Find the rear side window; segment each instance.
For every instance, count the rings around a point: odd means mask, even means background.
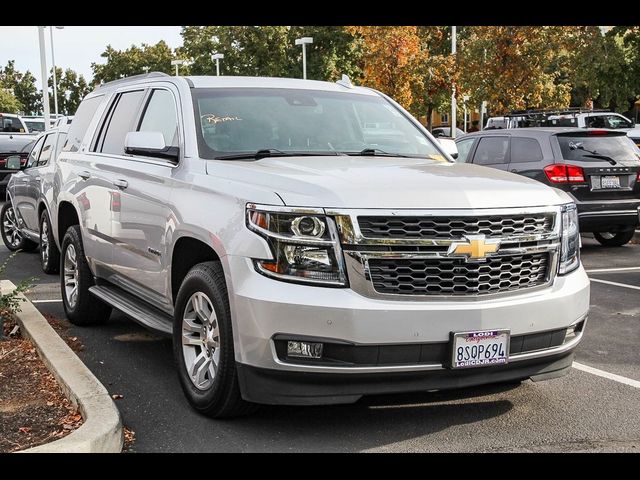
[[[624,135],[575,135],[569,136],[561,135],[557,135],[557,139],[559,143],[563,159],[577,161],[592,161],[604,160],[599,156],[605,156],[611,158],[617,162],[640,161],[640,150],[628,136]]]
[[[634,125],[629,121],[621,116],[615,115],[607,115],[606,118],[607,128],[615,129],[624,128],[633,128]]]
[[[60,153],[65,142],[67,138],[67,133],[61,133],[59,136],[58,141],[56,147],[55,157],[53,158],[57,158]]]
[[[509,142],[510,138],[505,136],[506,137],[485,137],[481,138],[475,153],[473,163],[481,165],[491,165],[508,163]]]
[[[42,166],[46,165],[49,161],[53,152],[54,148],[55,139],[56,135],[54,134],[50,134],[46,136],[44,144],[41,152],[39,158],[37,165]]]
[[[97,150],[103,153],[107,153],[119,155],[124,155],[124,141],[127,133],[134,130],[134,124],[140,104],[144,95],[144,90],[136,90],[138,91],[125,92],[120,95],[116,102],[106,128],[106,131],[102,140],[102,146]],[[73,125],[77,121],[74,117]]]
[[[138,131],[155,132],[159,132],[163,134],[166,146],[178,146],[178,128],[176,107],[173,95],[170,91],[162,89],[157,89],[153,91],[146,108]]]
[[[16,117],[0,117],[1,121],[0,125],[1,125],[2,132],[11,133],[24,133],[25,131],[21,121]]]
[[[538,140],[531,138],[512,138],[511,143],[511,163],[532,162],[541,161],[543,157],[542,151]]]
[[[84,136],[91,121],[95,113],[103,98],[102,95],[83,100],[77,110],[67,136],[67,139],[64,145],[63,151],[69,151],[74,152],[79,150]]]
[[[471,138],[471,139],[462,140],[457,142],[458,156],[456,160],[459,163],[464,163],[466,162],[471,149],[475,140],[475,139]]]

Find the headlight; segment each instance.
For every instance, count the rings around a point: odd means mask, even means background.
[[[274,211],[250,203],[247,207],[247,222],[248,228],[265,238],[269,244],[273,253],[273,260],[255,260],[256,269],[264,275],[281,280],[325,286],[347,286],[347,281],[342,253],[334,220],[324,215],[321,209],[288,209],[281,207],[273,207]]]
[[[559,268],[559,274],[566,274],[578,268],[580,261],[579,255],[580,239],[577,210],[575,204],[563,205],[561,216],[561,230],[562,234],[560,259]]]

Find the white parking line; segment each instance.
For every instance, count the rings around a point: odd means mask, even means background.
[[[582,364],[574,362],[573,367],[579,370],[614,381],[620,383],[636,388],[640,389],[640,381],[635,380],[615,374],[611,373],[598,369]]]
[[[616,286],[627,288],[631,289],[640,290],[640,286],[630,285],[622,283],[614,282],[610,281],[591,278],[590,281],[593,282],[601,283]]]
[[[616,272],[631,271],[640,270],[640,266],[638,267],[627,267],[613,268],[591,269],[585,271],[588,273],[599,273],[612,272]]]
[[[62,299],[42,299],[38,300],[31,300],[31,303],[37,304],[40,303],[53,303],[62,302]]]

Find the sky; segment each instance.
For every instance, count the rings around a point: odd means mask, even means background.
[[[63,30],[54,29],[55,65],[64,69],[70,68],[83,75],[88,82],[92,77],[91,63],[105,63],[100,55],[109,44],[114,48],[120,50],[128,48],[133,44],[140,45],[141,43],[154,44],[163,39],[172,49],[181,45],[180,26],[65,26]],[[15,60],[16,68],[22,72],[29,70],[36,78],[40,88],[40,60],[38,30],[36,26],[0,26],[0,33],[3,40],[0,50],[0,65],[5,66],[8,60]],[[51,68],[51,52],[49,27],[44,29],[48,72]]]

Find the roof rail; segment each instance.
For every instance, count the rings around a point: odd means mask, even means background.
[[[131,81],[157,77],[169,77],[169,75],[165,73],[161,72],[148,72],[150,73],[136,75],[115,80],[104,83],[98,86],[97,89],[99,89],[127,83]]]

